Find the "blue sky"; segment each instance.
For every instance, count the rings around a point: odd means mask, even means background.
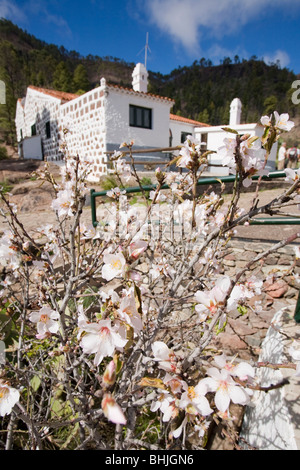
[[[254,55],[268,63],[280,60],[281,66],[300,74],[300,0],[84,0],[0,0],[0,16],[9,19],[23,29],[46,42],[64,46],[67,50],[74,50],[85,56],[89,54],[116,57],[129,62],[144,62],[145,52],[146,34],[149,33],[149,45],[147,69],[165,74],[180,66],[190,65],[202,57],[209,59],[217,66],[224,57],[233,58],[235,55],[247,59]]]

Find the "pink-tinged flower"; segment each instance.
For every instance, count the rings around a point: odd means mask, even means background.
[[[178,414],[179,409],[178,411],[177,401],[173,395],[172,395],[167,391],[162,391],[158,396],[156,401],[152,401],[150,408],[151,412],[155,412],[159,409],[163,416],[162,419],[163,422],[167,422],[175,418]]]
[[[56,211],[59,217],[63,216],[67,216],[71,217],[73,214],[72,207],[71,209],[73,202],[73,192],[68,188],[57,192],[57,198],[52,201],[52,207],[54,211]]]
[[[168,372],[172,372],[174,373],[178,372],[177,363],[177,358],[174,352],[170,349],[168,347],[164,342],[160,341],[157,341],[152,344],[152,350],[154,358],[155,359],[153,360],[158,362],[158,367]]]
[[[236,364],[235,365],[233,361],[228,361],[226,356],[223,354],[219,356],[215,356],[214,361],[219,368],[221,369],[225,369],[228,373],[230,375],[238,377],[240,380],[245,381],[250,377],[250,378],[254,378],[255,374],[255,371],[253,367],[249,364],[245,362],[240,362]]]
[[[137,310],[135,297],[134,296],[134,292],[132,287],[127,291],[125,291],[125,294],[120,303],[119,310],[118,308],[119,319],[123,321],[133,328],[136,331],[141,331],[143,327],[143,323],[140,315]]]
[[[290,131],[294,126],[294,122],[289,120],[289,114],[286,113],[279,115],[280,114],[276,111],[274,111],[275,123],[275,127],[276,127],[280,130],[286,131]]]
[[[201,379],[198,384],[194,387],[185,385],[185,392],[183,393],[179,402],[179,407],[185,410],[187,414],[195,415],[200,414],[203,416],[207,416],[213,412],[205,395],[209,391],[207,386]]]
[[[261,123],[263,126],[270,127],[271,125],[271,120],[272,116],[273,115],[269,116],[266,115],[261,117]]]
[[[116,377],[116,364],[114,360],[111,360],[107,366],[103,375],[102,379],[102,383],[105,388],[108,387],[109,387],[115,383]]]
[[[283,171],[285,171],[286,175],[285,181],[292,184],[299,180],[300,178],[300,169],[296,170],[289,168],[287,168]]]
[[[129,245],[129,249],[128,249],[130,257],[131,257],[136,260],[137,259],[138,259],[141,254],[146,250],[148,246],[148,242],[141,240],[137,240],[139,241],[134,242]]]
[[[125,425],[127,421],[126,420],[125,416],[121,408],[117,403],[110,393],[105,393],[102,400],[101,405],[104,414],[109,421],[115,424],[120,424]]]
[[[112,326],[110,319],[101,320],[97,323],[88,323],[84,315],[80,314],[78,319],[79,333],[80,337],[84,332],[80,344],[85,354],[95,354],[94,363],[97,367],[101,363],[104,357],[113,356],[115,349],[121,350],[127,343],[127,339],[122,338],[115,326]]]
[[[21,259],[19,254],[14,244],[13,235],[10,230],[6,230],[0,240],[0,265],[7,266],[13,270],[16,270],[20,265]]]
[[[208,391],[215,392],[215,396],[214,400],[216,406],[220,412],[225,413],[228,409],[231,401],[236,404],[246,405],[249,401],[249,396],[245,389],[241,386],[236,383],[226,369],[222,369],[220,372],[217,368],[213,367],[207,370],[208,377],[202,379],[203,384],[207,386]]]
[[[125,159],[120,158],[116,161],[115,165],[116,171],[121,177],[125,179],[126,183],[131,177],[131,168],[129,164],[127,164]],[[120,153],[122,152],[118,152],[116,153]]]
[[[232,138],[225,138],[223,141],[224,145],[218,148],[217,153],[222,159],[222,165],[234,168],[236,164],[235,162],[235,158],[236,148],[237,143],[235,138],[231,137]]]
[[[31,313],[29,318],[31,322],[36,323],[37,329],[38,334],[35,336],[39,339],[43,339],[49,335],[57,333],[59,327],[59,323],[58,321],[60,317],[59,313],[57,311],[53,310],[48,306],[43,306],[39,311]]]
[[[16,389],[11,387],[6,383],[2,380],[0,380],[0,416],[4,416],[11,413],[12,409],[17,402],[19,401],[20,395],[19,391]]]
[[[120,252],[121,253],[111,254],[105,254],[103,258],[104,264],[103,268],[102,269],[102,277],[108,281],[109,281],[118,276],[124,276],[126,267],[126,261],[122,253]]]
[[[195,298],[198,303],[195,308],[195,309],[200,316],[200,321],[204,320],[208,314],[215,314],[218,310],[224,303],[226,296],[228,290],[230,286],[230,279],[227,275],[218,279],[215,285],[211,290],[199,291],[195,292]]]

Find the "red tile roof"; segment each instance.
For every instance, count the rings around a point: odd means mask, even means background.
[[[110,87],[122,90],[131,92],[136,94],[141,95],[152,97],[159,99],[168,101],[172,102],[176,102],[174,100],[170,98],[157,95],[151,93],[147,93],[136,91],[131,88],[125,87],[119,85],[111,84],[108,83],[107,86]]]
[[[79,95],[73,93],[69,93],[61,91],[54,90],[42,88],[31,85],[27,88],[30,88],[39,92],[50,95],[63,101],[63,102],[67,102],[72,100],[76,98],[78,98]]]
[[[183,122],[191,124],[195,126],[204,127],[210,127],[210,125],[208,124],[197,121],[180,116],[172,114],[170,114],[170,118],[171,120]]]

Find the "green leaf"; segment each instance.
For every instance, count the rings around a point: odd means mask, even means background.
[[[224,130],[226,132],[232,133],[236,135],[238,135],[238,132],[235,130],[231,128],[227,127],[223,127],[222,130]]]
[[[30,385],[34,392],[36,392],[39,388],[41,384],[41,382],[40,378],[36,375],[30,380]]]

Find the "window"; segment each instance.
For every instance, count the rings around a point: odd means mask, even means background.
[[[143,128],[150,129],[152,128],[152,109],[148,108],[138,107],[139,106],[130,105],[129,122],[130,126]]]
[[[201,137],[201,142],[207,146],[208,134],[209,133],[202,133],[200,137]]]
[[[191,132],[181,132],[181,143],[184,143],[189,135],[191,135]]]
[[[47,121],[46,124],[46,137],[48,140],[51,136],[51,130],[50,121]]]
[[[36,136],[36,124],[33,124],[31,127],[31,136]]]

